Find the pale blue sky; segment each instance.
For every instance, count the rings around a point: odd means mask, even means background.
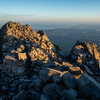
[[[52,23],[56,23],[57,25],[61,23],[64,23],[64,26],[67,23],[83,23],[85,22],[90,23],[88,22],[96,23],[100,23],[100,0],[0,0],[0,22],[1,24],[5,22],[11,21],[15,21],[23,23],[33,23],[37,24],[42,23],[46,25],[48,25]]]

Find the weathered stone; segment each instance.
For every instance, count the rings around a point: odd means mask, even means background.
[[[52,81],[51,75],[50,77],[49,74],[49,70],[46,68],[44,67],[40,70],[39,75],[40,78],[44,83]]]
[[[40,91],[41,87],[42,89],[43,84],[41,79],[39,78],[36,79],[35,78],[31,84],[30,83],[30,88],[32,88],[36,91],[38,91],[36,92]]]
[[[90,76],[85,74],[84,72],[78,80],[79,88],[82,92],[84,92],[85,95],[92,100],[99,100],[100,98],[100,84],[96,81]]]
[[[77,82],[75,78],[73,77],[71,73],[68,72],[66,73],[62,76],[62,79],[65,85],[68,89],[72,88],[73,89],[77,86]]]
[[[45,99],[50,100],[56,100],[60,99],[60,97],[56,91],[55,88],[56,90],[55,86],[57,86],[53,83],[49,84],[48,84],[43,87],[43,92],[42,93]]]
[[[56,75],[52,75],[52,78],[55,84],[60,83],[61,83],[62,80],[60,76]]]
[[[19,62],[14,58],[8,55],[4,58],[6,59],[3,59],[3,69],[7,72],[5,73],[10,73],[8,74],[14,73],[15,75],[19,75],[23,73],[25,70],[24,63],[23,62]]]

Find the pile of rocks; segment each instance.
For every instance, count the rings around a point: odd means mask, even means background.
[[[0,30],[0,58],[1,56],[0,65],[0,100],[99,100],[100,98],[100,83],[99,83],[92,77],[91,76],[99,77],[99,76],[95,74],[94,76],[94,71],[90,70],[86,63],[83,63],[83,54],[81,60],[77,58],[76,54],[87,53],[88,57],[90,55],[91,57],[88,61],[86,57],[86,59],[89,63],[93,61],[94,63],[94,68],[99,68],[99,65],[97,61],[98,58],[95,58],[94,53],[92,55],[90,52],[87,47],[82,46],[84,45],[76,45],[73,47],[71,52],[68,57],[65,56],[57,45],[53,45],[49,40],[44,31],[38,31],[37,33],[31,29],[31,28],[28,23],[26,26],[20,25],[19,23],[7,22]],[[68,58],[71,63],[67,62]],[[84,74],[84,68],[86,72]],[[82,49],[86,48],[88,49]]]

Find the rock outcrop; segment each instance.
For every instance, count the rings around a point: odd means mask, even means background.
[[[100,77],[99,79],[100,75],[100,55],[98,51],[99,46],[95,45],[97,44],[92,43],[88,43],[84,42],[86,43],[78,41],[77,42],[73,47],[69,55],[68,56],[69,62],[74,64],[75,65],[80,66],[83,71],[84,71],[95,78],[100,82]]]
[[[20,23],[16,23],[10,21],[10,22],[6,23],[0,30],[0,100],[53,100],[100,100],[100,74],[99,59],[98,46],[95,44],[83,43],[78,41],[74,46],[71,51],[69,55],[66,57],[58,46],[51,43],[46,34],[43,30],[41,30],[37,32],[33,31],[29,24],[25,25],[20,25]]]

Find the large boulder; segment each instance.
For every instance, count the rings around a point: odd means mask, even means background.
[[[85,74],[84,72],[78,80],[79,88],[81,90],[81,94],[80,92],[81,96],[84,92],[85,96],[86,97],[87,97],[91,100],[99,100],[100,98],[100,83],[99,83],[94,79],[90,76]]]
[[[62,76],[62,79],[65,85],[68,89],[72,89],[70,88],[74,89],[77,85],[77,82],[75,78],[73,77],[71,73],[68,72],[66,73]]]
[[[51,81],[51,76],[49,76],[49,70],[45,68],[42,68],[39,73],[39,76],[41,80],[45,83],[49,81]]]

